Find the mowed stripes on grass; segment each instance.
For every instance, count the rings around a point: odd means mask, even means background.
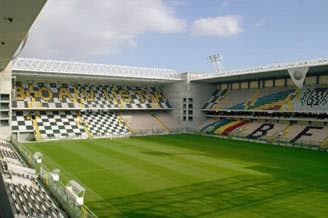
[[[112,139],[73,140],[67,141],[55,141],[39,143],[30,143],[26,146],[32,151],[40,151],[44,156],[44,162],[50,169],[57,168],[61,169],[62,179],[65,183],[70,179],[75,179],[87,188],[86,203],[99,217],[217,217],[221,216],[228,217],[288,217],[326,217],[328,211],[328,154],[326,153],[246,142],[229,140],[195,135],[171,135],[169,136],[155,136]]]

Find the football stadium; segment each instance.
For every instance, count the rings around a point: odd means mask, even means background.
[[[34,0],[34,7],[22,7],[30,1],[0,0],[3,6],[0,10],[0,73],[0,217],[192,217],[327,217],[328,211],[328,59],[321,58],[214,73],[180,72],[173,69],[140,67],[27,58],[16,58],[16,50],[20,49],[27,33],[45,4],[45,0]],[[215,56],[216,65],[219,58]]]

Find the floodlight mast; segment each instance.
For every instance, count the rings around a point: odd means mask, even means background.
[[[222,64],[223,56],[219,54],[213,54],[215,55],[211,55],[208,57],[210,62],[213,64],[214,64],[215,68],[218,73],[222,73],[223,71],[223,66]]]

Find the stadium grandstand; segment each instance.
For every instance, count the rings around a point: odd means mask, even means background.
[[[7,85],[10,91],[1,93],[2,127],[8,131],[1,131],[2,138],[19,142],[70,139],[106,138],[187,133],[224,137],[319,150],[327,150],[328,134],[327,118],[328,96],[328,60],[321,59],[225,73],[219,75],[195,73],[178,73],[173,70],[68,62],[17,58],[11,69],[11,79]],[[297,72],[307,71],[300,88],[293,81],[291,69]],[[58,208],[53,211],[58,213]]]
[[[5,9],[0,8],[0,15],[4,14],[0,27],[5,29],[6,34],[0,33],[0,85],[0,217],[91,217],[102,216],[95,205],[96,215],[85,204],[85,192],[87,188],[74,180],[60,179],[60,169],[49,170],[43,163],[44,156],[40,153],[27,149],[26,143],[37,142],[32,144],[62,141],[69,144],[70,140],[78,142],[99,138],[111,139],[141,136],[186,134],[207,136],[211,140],[219,138],[310,149],[320,151],[328,151],[328,59],[322,58],[218,73],[178,72],[172,69],[152,68],[21,58],[16,58],[15,50],[20,49],[30,27],[45,3],[45,0],[34,0],[35,7],[20,7],[32,10],[21,12],[17,4],[28,4],[21,1],[0,0]],[[158,159],[169,156],[169,153],[152,151],[148,154],[158,155]],[[113,205],[105,204],[104,208],[110,208],[121,199],[114,198]],[[128,217],[123,206],[119,205],[123,217]],[[167,215],[163,211],[148,217]],[[120,154],[127,152],[115,151]]]
[[[328,76],[327,72],[328,64],[327,60],[321,59],[224,73],[220,75],[192,73],[177,73],[173,70],[144,68],[121,66],[28,59],[16,59],[12,69],[12,104],[6,106],[12,115],[10,121],[11,135],[19,141],[122,136],[132,134],[154,134],[186,132],[198,132],[211,135],[218,135],[257,140],[308,146],[318,149],[325,148],[327,141]],[[289,72],[293,70],[300,72],[306,69],[306,74],[300,88],[296,86]]]

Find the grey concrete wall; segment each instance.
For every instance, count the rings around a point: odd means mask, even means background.
[[[190,73],[185,73],[182,75],[183,81],[167,85],[163,87],[164,94],[172,105],[173,109],[172,114],[181,124],[181,128],[197,128],[201,123],[205,121],[205,116],[201,110],[204,105],[210,98],[212,94],[217,88],[216,84],[212,83],[196,82],[190,82]],[[183,98],[193,98],[193,121],[183,121]]]
[[[210,83],[191,82],[190,84],[189,82],[189,96],[193,98],[193,121],[189,122],[188,126],[190,128],[194,127],[195,128],[199,127],[202,123],[206,120],[205,115],[201,110],[201,109],[210,98],[216,89],[217,89],[216,84],[212,83],[211,83]]]
[[[11,93],[12,89],[11,76],[11,64],[9,64],[5,70],[1,72],[0,73],[0,94],[8,94],[9,96],[9,125],[7,126],[0,126],[0,139],[8,139],[10,138],[11,130],[11,115],[12,117],[11,108]],[[0,100],[1,102],[1,98]],[[1,113],[0,115],[1,117]]]
[[[182,111],[183,113],[182,105],[182,101],[185,91],[186,86],[186,82],[185,81],[182,81],[173,83],[163,86],[162,89],[164,94],[168,99],[169,103],[171,104],[173,109],[169,112],[171,116],[173,116],[179,124],[181,128],[184,128],[184,125],[182,121],[183,116]]]

